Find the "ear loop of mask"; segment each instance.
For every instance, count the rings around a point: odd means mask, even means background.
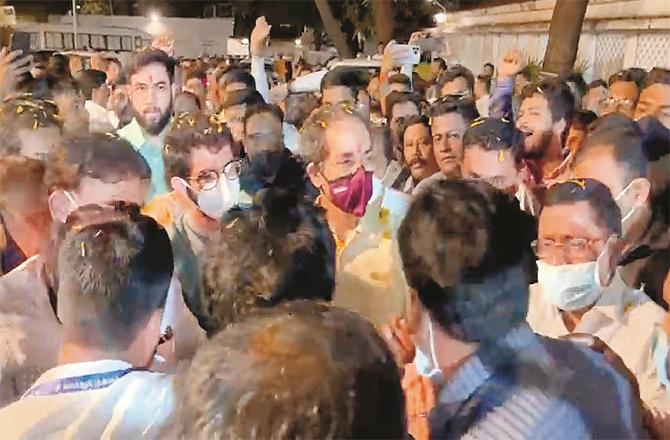
[[[636,209],[636,205],[633,205],[630,209],[627,214],[622,217],[621,220],[622,225],[632,216]],[[619,194],[614,200],[618,202],[622,197],[632,186],[634,182],[635,181],[631,181]]]
[[[434,368],[440,370],[439,365],[437,361],[437,359],[434,341],[434,335],[432,318],[428,315],[429,323],[429,342],[431,354],[432,361],[434,365]]]

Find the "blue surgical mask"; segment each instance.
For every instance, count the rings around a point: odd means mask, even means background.
[[[636,207],[634,204],[626,214],[622,216],[621,222],[622,226],[622,230],[626,230],[625,226],[625,222],[629,220],[635,211]],[[621,199],[624,194],[630,189],[633,183],[632,181],[613,199],[617,202]]]
[[[427,378],[434,382],[439,382],[442,378],[442,372],[437,361],[434,343],[434,336],[432,320],[428,314],[424,315],[429,321],[429,334],[430,356],[426,355],[419,345],[416,348],[414,362],[418,372],[422,376]]]

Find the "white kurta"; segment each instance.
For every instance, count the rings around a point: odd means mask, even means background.
[[[617,273],[612,282],[592,308],[582,318],[573,333],[586,333],[598,337],[620,356],[628,369],[634,374],[638,381],[642,400],[650,406],[660,407],[658,402],[665,402],[664,392],[658,377],[652,351],[655,332],[655,324],[660,322],[664,315],[663,309],[650,300],[642,291],[628,288]],[[534,331],[542,335],[555,338],[569,334],[558,309],[550,304],[538,284],[531,286],[527,320]]]
[[[4,438],[45,438],[49,437],[83,439],[101,438],[120,439],[158,438],[175,407],[173,376],[145,371],[134,371],[118,379],[107,387],[101,389],[49,395],[28,396],[0,410],[0,424]],[[35,386],[61,379],[127,369],[131,367],[128,363],[116,360],[102,360],[102,361],[68,364],[56,367],[43,374],[36,382]]]
[[[396,232],[406,212],[408,199],[400,193],[386,188],[378,181],[373,180],[373,196],[367,207],[366,213],[344,243],[338,247],[336,282],[333,304],[357,312],[378,326],[385,324],[395,315],[404,316],[405,310],[407,287],[402,268],[396,237]]]

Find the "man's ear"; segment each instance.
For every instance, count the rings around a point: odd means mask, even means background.
[[[312,184],[317,188],[322,188],[326,182],[322,175],[321,176],[319,166],[310,161],[306,168],[307,174]]]
[[[65,223],[69,214],[77,208],[75,200],[64,190],[58,189],[49,196],[48,201],[49,208],[52,219],[53,219],[61,223]]]
[[[651,195],[651,185],[649,181],[645,178],[640,177],[633,180],[631,184],[631,190],[634,203],[634,206],[641,207],[645,205],[649,199]]]
[[[175,176],[170,179],[170,184],[172,189],[177,192],[184,195],[187,195],[188,189],[187,183],[184,179]]]

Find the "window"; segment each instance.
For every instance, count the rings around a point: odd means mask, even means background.
[[[132,36],[123,36],[121,39],[121,49],[125,51],[132,51],[133,49],[133,40]]]
[[[64,48],[67,49],[74,49],[74,38],[73,33],[63,33],[63,38]]]
[[[61,49],[64,47],[63,42],[63,34],[59,32],[46,32],[46,47],[50,49]]]
[[[121,50],[122,45],[121,44],[121,36],[113,35],[108,35],[106,39],[107,39],[107,50],[111,50],[116,51]]]
[[[78,48],[89,48],[91,47],[90,38],[90,34],[78,34]]]
[[[92,34],[90,37],[90,47],[93,49],[106,49],[106,47],[105,36],[101,35],[96,35]]]

